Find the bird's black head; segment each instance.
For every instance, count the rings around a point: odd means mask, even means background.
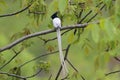
[[[50,17],[53,19],[57,17],[59,16],[57,16],[58,12],[56,12]]]

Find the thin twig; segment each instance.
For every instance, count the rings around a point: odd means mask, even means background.
[[[82,79],[82,80],[86,80],[85,79],[82,75],[80,75]]]
[[[82,9],[79,14],[78,17],[79,18],[81,18],[83,11],[83,9]]]
[[[0,72],[0,74],[3,74],[14,77],[25,80],[29,78],[32,78],[39,74],[42,70],[41,68],[38,72],[30,76],[25,77],[23,76],[18,75],[5,72]]]
[[[84,19],[86,19],[92,12],[92,10],[90,10],[78,23],[82,23]],[[99,7],[103,2],[101,2],[95,7]]]
[[[120,70],[115,71],[111,72],[110,72],[104,75],[107,76],[108,76],[112,74],[119,73],[120,73]]]
[[[92,10],[90,10],[79,22],[77,23],[82,23],[85,18],[86,20],[86,17],[92,13]]]
[[[98,14],[100,12],[98,12],[88,20],[87,23],[91,21],[92,19],[93,21],[93,17],[94,19]],[[100,9],[100,11],[105,7],[105,3]]]
[[[120,59],[118,57],[114,57],[114,59],[118,61],[119,63],[120,61]]]
[[[73,69],[77,72],[78,72],[77,68],[75,68],[73,64],[67,59],[66,58],[67,61]],[[86,80],[85,79],[80,73],[80,75],[82,79],[82,80]]]
[[[58,78],[60,74],[62,69],[62,65],[61,65],[57,74],[55,78],[55,80],[58,80]]]
[[[69,45],[67,46],[65,55],[64,60],[66,60],[68,55],[69,50],[71,46],[71,44],[67,44]]]
[[[51,74],[48,79],[49,80],[51,80],[52,76],[52,74]]]
[[[24,63],[18,66],[19,68],[20,66],[20,68],[29,63],[38,59],[42,57],[48,56],[56,53],[59,52],[58,49],[57,51],[51,52],[44,54],[38,56],[28,61],[27,61]],[[66,49],[63,49],[64,52]]]
[[[6,50],[10,49],[16,45],[24,41],[25,40],[29,39],[30,38],[36,37],[37,36],[44,35],[55,32],[57,31],[54,29],[50,29],[52,30],[47,30],[39,32],[38,32],[24,36],[20,38],[8,45],[2,48],[0,48],[0,52],[2,52]],[[62,27],[61,30],[71,29],[78,28],[84,28],[85,27],[89,24],[95,24],[100,22],[97,21],[95,22],[87,23],[81,24],[71,25]]]
[[[19,54],[24,50],[22,49],[18,52],[16,52],[13,48],[13,50],[15,54],[10,60],[0,67],[0,71],[2,69],[7,65],[17,56],[19,55],[17,54]]]
[[[25,80],[26,80],[24,76],[22,76],[18,75],[5,72],[0,72],[0,74],[5,74],[5,75],[14,77],[19,78]]]
[[[35,77],[37,75],[43,70],[41,68],[38,72],[30,76],[25,77],[26,79]]]
[[[78,71],[68,59],[66,59],[66,60],[75,71],[78,72]]]
[[[0,17],[4,17],[13,16],[23,12],[29,8],[29,7],[33,4],[31,2],[33,2],[33,0],[32,0],[30,3],[31,3],[31,4],[30,4],[26,7],[16,12],[11,13],[2,15],[0,15]]]
[[[92,12],[92,10],[90,10],[81,20],[76,23],[82,23]],[[98,12],[90,18],[87,22],[87,23],[94,19],[98,14]],[[95,7],[99,7],[102,3],[103,5],[103,2],[101,2]],[[74,34],[75,35],[77,30],[78,29],[75,29]],[[99,9],[102,10],[105,6],[104,4],[102,8]],[[85,28],[82,28],[82,33],[84,29]],[[80,34],[78,37],[79,39]]]

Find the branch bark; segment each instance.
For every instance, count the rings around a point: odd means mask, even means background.
[[[23,42],[23,41],[28,39],[31,38],[42,35],[44,35],[55,32],[57,31],[54,29],[49,29],[51,30],[47,30],[38,32],[24,36],[20,38],[6,46],[2,48],[0,48],[0,52],[2,52],[6,50],[10,49],[20,43]],[[95,22],[87,23],[81,24],[71,25],[62,27],[61,30],[71,29],[78,28],[84,28],[89,24],[95,24],[100,22],[97,21]]]

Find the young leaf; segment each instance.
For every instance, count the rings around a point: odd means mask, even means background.
[[[93,25],[92,36],[93,40],[97,43],[99,40],[99,26],[96,24]]]
[[[99,62],[99,57],[98,55],[95,59],[94,65],[95,69],[95,72],[99,67],[100,63]]]
[[[54,51],[54,47],[52,45],[48,45],[47,50],[51,52]]]
[[[99,26],[96,24],[91,24],[87,27],[91,27],[91,31],[92,39],[97,43],[99,40]]]
[[[103,29],[104,33],[106,37],[104,38],[107,40],[113,40],[116,34],[116,29],[114,25],[114,23],[113,23],[108,19],[104,20],[101,20],[100,23],[100,28]]]

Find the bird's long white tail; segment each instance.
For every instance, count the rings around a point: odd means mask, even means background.
[[[64,60],[64,57],[62,49],[61,38],[60,28],[57,28],[56,32],[57,31],[58,44],[59,52],[59,54],[61,63],[63,72],[63,77],[66,77],[68,72],[68,70],[66,64]]]

